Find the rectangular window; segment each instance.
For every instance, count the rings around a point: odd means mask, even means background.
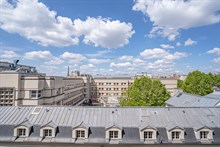
[[[206,131],[200,131],[200,139],[208,139],[208,133],[210,132]]]
[[[153,132],[151,131],[144,131],[144,139],[152,139],[153,137]]]
[[[118,139],[118,131],[109,131],[109,138],[112,139]]]
[[[44,136],[45,137],[52,137],[52,129],[45,129],[43,130]]]
[[[85,138],[85,131],[83,130],[76,130],[76,137],[79,138]]]
[[[21,137],[25,137],[26,135],[26,129],[21,128],[17,130],[18,136]]]
[[[179,131],[175,131],[173,132],[172,133],[172,140],[179,140],[180,138],[180,132]]]
[[[38,98],[42,97],[42,90],[38,90]]]
[[[32,98],[36,98],[37,94],[37,91],[36,90],[32,90],[31,92],[31,96]]]

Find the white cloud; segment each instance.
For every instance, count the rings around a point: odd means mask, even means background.
[[[214,63],[219,64],[220,64],[220,57],[216,58],[214,58],[213,61]]]
[[[117,63],[112,62],[110,65],[110,67],[114,67],[118,68],[125,67],[131,67],[133,65],[129,62]]]
[[[166,37],[171,41],[177,39],[175,38],[181,34],[179,33],[181,29],[187,29],[202,26],[218,23],[220,21],[219,17],[219,13],[215,13],[220,10],[219,7],[219,2],[218,0],[212,1],[206,0],[200,1],[202,0],[191,0],[189,1],[183,0],[135,0],[135,3],[132,9],[135,11],[140,11],[150,18],[150,21],[153,22],[153,27],[149,35],[149,37],[153,37],[158,35],[161,36]]]
[[[89,59],[88,61],[93,64],[100,64],[110,62],[110,60],[108,59]]]
[[[92,64],[87,64],[80,66],[80,71],[88,74],[89,73],[91,73],[95,71],[94,68],[96,67]]]
[[[207,51],[208,54],[215,54],[220,55],[220,48],[216,48],[218,47],[214,48],[211,50]]]
[[[134,57],[132,56],[128,56],[124,55],[124,56],[119,57],[119,60],[126,61],[130,61],[134,59]]]
[[[177,41],[176,46],[181,46],[181,44],[182,43],[178,42]]]
[[[57,57],[51,57],[53,58],[49,60],[51,61],[45,62],[45,64],[52,65],[59,65],[64,63],[64,60],[61,59]]]
[[[134,66],[142,66],[146,64],[147,63],[143,60],[138,58],[135,58],[133,61]]]
[[[7,50],[0,50],[0,54],[2,54],[0,56],[2,60],[7,60],[14,59],[19,57],[19,55],[13,51]]]
[[[67,52],[64,52],[61,56],[61,58],[71,60],[77,61],[75,62],[81,61],[86,59],[86,57],[80,54]]]
[[[76,31],[75,32],[76,36],[79,36],[84,35],[83,43],[88,44],[92,44],[97,47],[100,46],[106,48],[116,48],[124,46],[124,45],[129,43],[129,38],[135,33],[132,29],[132,24],[130,23],[120,22],[119,20],[113,21],[110,20],[110,19],[99,17],[98,18],[88,17],[87,20],[83,21],[79,19],[74,20],[74,27]]]
[[[152,59],[161,58],[167,55],[168,55],[170,54],[166,51],[162,49],[158,48],[153,48],[155,49],[146,49],[142,52],[140,54],[141,56],[147,59]]]
[[[78,44],[78,38],[74,37],[73,36],[74,27],[73,27],[71,19],[66,17],[56,16],[56,12],[52,11],[41,2],[39,2],[36,0],[21,0],[16,2],[16,4],[11,4],[3,0],[0,4],[1,7],[0,28],[10,33],[17,33],[22,36],[30,40],[33,40],[44,46],[50,45],[59,47],[73,45]]]
[[[168,44],[161,44],[160,46],[165,49],[173,49],[175,47]]]
[[[98,18],[88,17],[85,21],[78,19],[72,20],[67,17],[58,16],[56,12],[51,10],[45,5],[37,0],[22,0],[16,1],[12,4],[5,0],[2,0],[0,4],[1,10],[0,24],[0,28],[10,33],[17,33],[22,36],[30,40],[36,41],[38,43],[44,46],[52,46],[61,47],[73,45],[77,45],[79,41],[79,37],[83,35],[83,42],[87,44],[92,44],[95,46],[100,46],[106,48],[116,48],[121,47],[129,43],[129,40],[134,33],[131,23],[120,22],[119,20],[111,20],[107,18],[103,18],[99,17]]]
[[[148,63],[146,67],[150,69],[152,69],[156,70],[161,69],[159,70],[164,69],[172,68],[176,65],[175,64],[174,62],[162,59],[158,59],[160,60],[157,60],[153,62]]]
[[[30,52],[26,52],[24,55],[25,60],[26,59],[35,60],[42,59],[43,60],[47,60],[51,58],[52,58],[52,53],[51,55],[50,51],[34,51]]]
[[[175,52],[174,54],[170,54],[164,57],[164,59],[169,60],[177,60],[188,56],[188,54],[183,52]]]
[[[163,70],[169,71],[173,69],[175,66],[175,61],[183,58],[188,56],[188,54],[183,52],[177,52],[171,53],[163,49],[157,48],[153,49],[147,49],[140,53],[140,55],[146,59],[158,59],[153,61],[146,63],[148,62],[143,62],[143,66],[147,69],[151,69],[156,71]]]
[[[192,40],[193,39],[189,38],[185,41],[184,46],[191,46],[197,44],[197,42]]]

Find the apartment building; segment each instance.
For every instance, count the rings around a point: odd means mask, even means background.
[[[46,76],[46,74],[37,73],[35,67],[27,66],[20,65],[1,62],[0,66],[2,70],[0,72],[0,106],[10,106],[15,105],[13,106],[24,105],[78,105],[84,102],[84,97],[83,93],[84,87],[84,83],[83,79],[79,78],[67,78],[56,76]]]
[[[167,90],[168,91],[170,92],[171,96],[172,96],[177,93],[178,89],[177,88],[177,77],[155,77],[157,78],[153,77],[153,80],[157,80],[161,81],[161,82],[165,87]]]
[[[123,95],[124,91],[126,91],[128,88],[133,82],[134,81],[132,77],[93,77],[93,80],[91,84],[91,98],[95,98],[99,97],[104,96],[110,97],[108,96],[114,96],[119,97]]]
[[[0,72],[0,105],[16,105],[14,106],[23,105],[75,105],[80,102],[81,104],[84,99],[83,91],[84,83],[82,79],[75,79],[53,76],[47,76],[39,74],[32,74],[34,73],[29,74],[10,71],[6,72]]]

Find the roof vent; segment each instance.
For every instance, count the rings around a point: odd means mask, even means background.
[[[42,108],[43,107],[35,107],[31,114],[39,114]]]

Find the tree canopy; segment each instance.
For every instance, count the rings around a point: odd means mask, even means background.
[[[196,70],[197,71],[190,72],[187,77],[183,82],[182,86],[181,86],[183,91],[189,93],[204,96],[202,95],[206,95],[212,92],[214,92],[213,91],[214,86],[220,86],[220,77],[219,75],[215,75],[211,73],[207,74],[204,73],[200,71]]]
[[[153,80],[147,77],[142,77],[134,80],[134,83],[130,86],[129,86],[127,91],[126,91],[124,96],[120,98],[120,105],[123,106],[165,106],[165,101],[170,97],[170,93],[166,90],[165,86],[158,80]]]

